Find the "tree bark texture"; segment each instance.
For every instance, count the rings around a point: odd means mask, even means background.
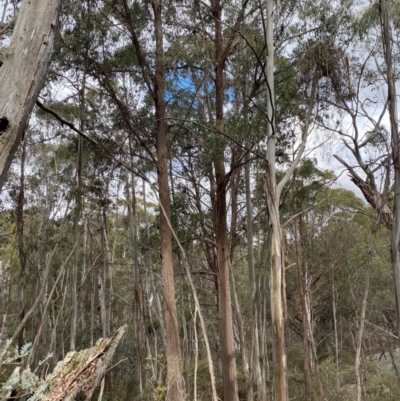
[[[389,28],[389,21],[386,0],[380,0],[379,5],[383,38],[385,58],[387,69],[388,95],[388,106],[390,118],[392,153],[392,160],[394,168],[394,217],[391,240],[391,260],[395,284],[397,323],[398,337],[400,334],[400,257],[399,252],[400,230],[400,150],[398,126],[398,121],[396,91],[394,76],[393,72],[391,38]]]
[[[21,138],[27,122],[44,82],[51,56],[61,0],[44,0],[40,2],[26,0],[22,1],[13,35],[9,46],[2,60],[3,64],[0,69],[0,190],[4,184],[11,162]]]
[[[74,214],[73,229],[73,241],[75,245],[75,249],[73,263],[71,289],[71,299],[72,303],[71,318],[70,347],[71,352],[75,350],[77,329],[78,309],[78,294],[77,289],[80,246],[80,229],[79,220],[80,222],[83,206],[83,182],[82,178],[83,170],[83,136],[78,136],[78,149],[76,169],[76,202]],[[86,78],[86,71],[84,71],[82,86],[80,92],[79,121],[80,119],[79,130],[84,131],[85,96]]]
[[[222,375],[224,400],[238,401],[238,394],[236,360],[234,339],[233,334],[233,328],[231,298],[229,272],[229,250],[227,230],[227,222],[226,218],[227,214],[226,195],[227,179],[225,171],[224,156],[224,148],[220,144],[221,148],[216,151],[214,163],[216,184],[215,212],[215,234],[217,253],[218,306],[221,349]],[[224,94],[223,81],[224,59],[222,52],[222,24],[221,20],[222,12],[222,4],[218,1],[214,6],[215,34],[216,90],[216,122],[218,131],[223,133],[223,114]]]
[[[303,362],[305,394],[306,399],[309,399],[311,394],[311,381],[310,372],[309,351],[307,315],[307,309],[306,302],[305,293],[302,264],[300,254],[298,235],[298,231],[297,222],[295,221],[294,231],[295,247],[299,289],[302,313],[302,321],[303,343]]]
[[[164,85],[163,35],[161,1],[153,1],[154,20],[156,43],[156,70],[154,80],[154,95],[156,114],[157,160],[157,170],[160,202],[162,209],[160,216],[161,255],[161,271],[163,291],[163,314],[166,337],[167,381],[167,395],[166,400],[179,401],[184,399],[179,332],[175,294],[175,289],[173,263],[172,240],[169,224],[171,214],[170,209],[170,191],[168,179],[168,162],[167,129],[165,118]]]
[[[20,184],[17,207],[17,226],[18,246],[20,266],[20,270],[18,288],[18,304],[20,315],[20,321],[24,320],[25,312],[25,289],[27,261],[24,246],[24,214],[25,192],[25,172],[26,150],[26,140],[23,143],[21,158]],[[18,338],[18,345],[19,351],[24,346],[24,329],[23,327]]]
[[[272,345],[274,369],[274,391],[275,401],[287,401],[288,397],[287,378],[287,369],[284,324],[282,289],[282,230],[281,230],[279,209],[280,195],[276,181],[275,168],[276,146],[275,121],[274,86],[274,53],[275,51],[273,37],[273,8],[274,4],[273,0],[267,0],[267,25],[266,40],[268,56],[266,60],[267,90],[268,94],[267,109],[268,122],[267,124],[266,185],[265,187],[269,218],[271,241],[271,274],[270,283],[271,305],[271,315],[273,335],[273,341]]]
[[[20,367],[17,367],[9,380],[13,379],[17,380],[19,376],[24,377],[28,377],[30,381],[26,381],[17,388],[14,398],[25,399],[27,395],[30,399],[38,399],[70,401],[80,401],[91,400],[106,374],[112,367],[112,360],[115,350],[122,338],[127,326],[123,326],[117,331],[113,337],[99,340],[94,347],[77,352],[72,352],[68,353],[64,360],[59,362],[52,373],[43,380],[37,377],[28,370],[21,372]],[[11,393],[4,390],[0,392],[0,401],[5,401],[10,398]],[[28,382],[33,388],[26,388]]]

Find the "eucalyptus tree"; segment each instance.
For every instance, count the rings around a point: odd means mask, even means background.
[[[349,45],[361,49],[351,56],[340,48],[335,51],[342,55],[335,58],[342,61],[331,66],[332,71],[342,71],[341,79],[331,83],[336,102],[331,102],[331,109],[337,108],[337,124],[323,123],[324,127],[338,134],[351,161],[341,155],[335,154],[335,158],[346,168],[351,180],[360,190],[368,202],[380,214],[380,222],[391,231],[392,267],[395,284],[395,295],[397,302],[397,321],[400,322],[399,281],[400,262],[398,256],[399,229],[397,227],[399,205],[396,206],[398,188],[400,180],[396,163],[398,151],[397,107],[395,81],[392,60],[397,49],[389,33],[398,29],[397,24],[388,17],[391,13],[395,14],[398,6],[394,3],[387,6],[385,2],[379,2],[363,8],[359,17],[352,17],[353,25],[349,27],[355,32],[358,43]],[[386,115],[389,114],[389,127],[385,123]],[[390,206],[393,198],[394,204]]]
[[[87,57],[91,77],[98,82],[111,100],[111,105],[119,111],[120,117],[118,123],[128,135],[135,138],[135,143],[142,147],[156,169],[158,185],[157,191],[161,209],[160,218],[160,254],[163,295],[163,316],[166,333],[167,383],[167,399],[180,400],[184,395],[180,349],[179,329],[176,306],[171,233],[169,225],[170,217],[170,193],[168,179],[168,162],[167,127],[165,107],[164,72],[164,34],[163,30],[164,4],[157,1],[151,2],[152,15],[147,14],[146,4],[133,3],[129,1],[106,3],[98,2],[97,7],[103,11],[94,17],[112,26],[116,20],[123,25],[123,36],[120,31],[113,29],[108,33],[95,21],[97,32],[96,42]],[[134,79],[140,79],[142,87],[147,91],[145,113],[150,117],[148,106],[152,103],[155,110],[154,131],[142,129],[143,136],[138,135],[136,127],[137,116],[133,112],[131,105],[141,100],[127,98],[123,83],[125,78],[129,78],[131,70]],[[146,17],[146,21],[151,22],[151,30],[155,40],[155,48],[149,48],[140,37],[140,31],[144,26],[137,25],[139,14]],[[120,73],[123,61],[121,56],[125,58],[124,70]],[[117,44],[120,38],[124,45]],[[108,47],[104,47],[105,42]]]
[[[379,11],[381,22],[383,45],[386,67],[386,74],[388,89],[388,107],[390,119],[391,145],[391,156],[393,164],[394,174],[394,180],[393,193],[394,191],[393,208],[394,219],[393,223],[391,242],[391,257],[395,286],[395,290],[397,317],[397,335],[400,336],[400,257],[399,253],[400,229],[400,148],[398,124],[397,101],[392,52],[392,43],[390,33],[388,10],[387,4],[385,0],[380,0],[379,5]]]
[[[290,179],[294,171],[302,159],[310,132],[312,120],[312,114],[316,100],[317,85],[321,72],[315,66],[310,73],[310,80],[306,85],[309,92],[309,100],[302,123],[298,148],[288,169],[278,182],[276,176],[276,151],[277,143],[274,71],[275,55],[274,22],[273,14],[274,10],[274,1],[268,0],[264,28],[267,53],[265,65],[265,73],[267,90],[266,101],[266,169],[265,190],[267,203],[271,241],[271,291],[271,316],[273,331],[274,391],[276,401],[284,401],[288,399],[287,375],[287,366],[284,327],[284,316],[282,288],[282,274],[284,267],[283,242],[280,218],[280,210],[281,196],[283,189]]]

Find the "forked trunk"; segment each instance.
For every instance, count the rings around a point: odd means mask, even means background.
[[[276,181],[275,170],[276,144],[275,121],[274,86],[274,54],[275,50],[273,40],[273,0],[267,0],[267,34],[266,41],[268,53],[266,63],[267,87],[267,113],[268,117],[267,130],[267,150],[266,157],[267,161],[266,178],[266,195],[269,217],[271,241],[271,275],[270,279],[271,307],[271,314],[273,337],[272,349],[273,353],[274,371],[274,387],[275,401],[288,401],[286,354],[284,328],[284,312],[282,294],[282,232],[280,223],[279,206],[280,197]]]

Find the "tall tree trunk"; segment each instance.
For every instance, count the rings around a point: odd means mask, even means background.
[[[141,297],[139,273],[138,245],[137,242],[137,227],[136,204],[135,183],[133,174],[131,174],[131,179],[129,179],[129,173],[127,170],[126,185],[126,193],[128,209],[128,214],[130,238],[130,247],[134,269],[133,273],[134,275],[134,316],[135,326],[136,364],[136,369],[139,386],[139,392],[142,393],[143,389],[143,379],[142,356],[142,337],[141,330],[142,326]]]
[[[215,232],[217,256],[218,304],[221,351],[222,373],[224,400],[238,401],[238,394],[235,343],[234,343],[229,270],[229,251],[227,229],[227,207],[226,202],[227,180],[225,171],[224,154],[224,148],[219,142],[214,162],[216,185],[216,194],[214,214],[215,224]],[[223,75],[224,67],[224,60],[222,52],[222,6],[219,0],[214,3],[215,37],[216,89],[216,122],[217,130],[222,133],[224,129],[223,111],[224,101]]]
[[[379,8],[381,20],[385,58],[387,69],[388,94],[391,134],[392,160],[394,168],[394,219],[391,236],[391,259],[395,285],[397,321],[397,326],[398,336],[400,336],[400,257],[399,252],[400,230],[400,150],[398,124],[397,103],[395,82],[393,73],[391,40],[390,35],[388,14],[386,0],[380,0],[379,4]]]
[[[75,249],[74,253],[72,274],[71,293],[71,300],[72,304],[71,317],[70,351],[75,351],[76,343],[76,332],[77,327],[78,305],[77,288],[78,274],[78,269],[80,248],[79,244],[80,238],[80,229],[79,222],[82,212],[82,198],[83,196],[82,191],[83,187],[82,182],[83,158],[83,137],[79,135],[78,140],[77,171],[76,204],[75,208],[73,226],[73,241]],[[86,73],[84,70],[82,86],[80,92],[79,123],[79,128],[83,133],[84,129],[85,97],[86,77]]]
[[[105,338],[107,337],[107,326],[106,303],[106,282],[105,278],[106,276],[105,271],[106,267],[105,244],[103,225],[103,221],[102,220],[101,235],[101,257],[100,262],[97,267],[97,281],[98,293],[99,305],[100,319],[102,326],[102,337]]]
[[[260,362],[260,352],[259,321],[260,312],[259,303],[259,287],[257,283],[254,262],[254,248],[253,243],[254,239],[253,228],[253,211],[251,195],[251,167],[250,152],[247,151],[245,155],[245,183],[246,205],[246,228],[247,250],[247,258],[249,274],[249,293],[251,301],[251,309],[252,313],[251,320],[252,333],[251,348],[250,369],[252,384],[256,386],[258,397],[263,401],[266,396],[265,380],[263,382]],[[247,134],[248,126],[248,109],[246,75],[243,78],[242,96],[243,102],[244,126],[245,134]],[[246,148],[250,149],[250,144],[248,139],[246,139]],[[244,48],[245,56],[247,55],[247,48]],[[247,72],[247,64],[246,66],[246,74]]]
[[[334,280],[333,279],[332,286],[332,295],[333,317],[334,328],[335,348],[335,356],[336,378],[336,384],[337,392],[339,395],[340,391],[340,387],[339,366],[339,346],[338,337],[337,316],[337,305],[338,295]]]
[[[302,313],[302,321],[303,343],[303,365],[304,375],[305,397],[307,400],[310,399],[311,391],[310,365],[309,356],[309,349],[307,315],[307,309],[304,284],[303,272],[301,258],[300,254],[297,223],[295,219],[294,226],[294,232],[296,255],[296,259],[300,297]]]
[[[267,131],[267,150],[266,157],[267,161],[266,182],[266,194],[269,218],[271,241],[271,279],[270,277],[271,313],[273,340],[274,386],[275,401],[287,401],[288,397],[287,378],[286,350],[285,345],[282,286],[282,234],[280,222],[279,208],[280,196],[277,186],[275,172],[276,141],[275,122],[274,85],[274,51],[275,51],[273,39],[273,0],[267,0],[267,35],[266,39],[267,49],[266,71],[268,88],[267,91],[267,114],[268,118]]]
[[[362,397],[362,381],[363,376],[361,370],[361,356],[366,316],[366,311],[369,291],[370,277],[370,266],[368,266],[366,273],[364,295],[363,299],[362,304],[358,334],[356,346],[355,367],[357,401],[361,401]]]
[[[243,372],[246,378],[246,382],[247,401],[252,401],[254,396],[252,383],[250,375],[250,371],[247,346],[245,338],[245,333],[242,313],[236,290],[235,280],[233,270],[234,253],[238,238],[237,230],[238,210],[238,195],[241,179],[240,169],[238,167],[232,175],[231,182],[231,212],[230,235],[230,245],[229,268],[230,283],[231,289],[232,301],[236,317],[236,321],[238,330]],[[233,145],[232,150],[233,155],[232,168],[234,168],[236,160],[241,157],[239,156],[237,147]]]
[[[0,69],[0,190],[4,184],[11,162],[21,138],[29,117],[45,79],[52,50],[61,0],[44,0],[38,3],[31,1],[22,1],[11,41],[2,59],[3,64]]]
[[[154,95],[156,114],[157,158],[157,168],[159,195],[162,211],[160,215],[161,257],[161,271],[163,290],[163,315],[166,334],[167,385],[167,394],[166,399],[172,401],[179,401],[184,399],[179,331],[175,295],[175,289],[173,263],[172,241],[169,223],[171,214],[170,209],[170,192],[168,180],[168,162],[167,129],[165,118],[164,85],[163,27],[161,1],[153,0],[152,4],[154,15],[154,20],[156,44],[156,70],[154,80]]]
[[[241,351],[242,362],[242,366],[243,372],[246,378],[247,396],[247,401],[251,401],[253,398],[253,392],[249,368],[247,346],[246,346],[244,326],[243,321],[243,317],[241,311],[239,302],[236,290],[235,281],[233,270],[231,261],[229,264],[229,269],[230,281],[232,296],[233,306],[235,311],[238,331],[239,335],[239,340]]]
[[[148,277],[148,281],[152,295],[154,298],[155,307],[154,308],[159,324],[160,328],[159,333],[160,334],[163,346],[166,348],[166,344],[165,329],[162,316],[163,315],[161,303],[158,291],[156,290],[155,279],[153,272],[151,253],[147,251],[145,259],[146,268],[149,273]],[[143,181],[143,208],[145,220],[145,236],[147,243],[149,240],[149,225],[147,208],[146,193],[146,188],[145,181]],[[154,361],[155,365],[157,364],[157,360]],[[151,307],[148,312],[151,313]],[[153,354],[157,356],[157,353]]]
[[[26,262],[26,256],[24,248],[24,223],[25,181],[25,171],[26,149],[26,139],[24,139],[22,148],[20,178],[20,187],[18,196],[17,213],[17,226],[18,246],[20,266],[20,270],[18,288],[18,304],[20,316],[19,317],[21,322],[24,318],[25,314],[25,296]],[[23,327],[18,337],[18,347],[20,351],[24,343],[24,329]]]
[[[103,209],[102,214],[102,236],[103,258],[103,276],[105,296],[105,306],[106,310],[105,319],[105,323],[106,337],[110,336],[111,332],[112,310],[113,286],[112,264],[112,260],[111,255],[108,238],[107,227],[107,218],[106,211],[107,210]]]

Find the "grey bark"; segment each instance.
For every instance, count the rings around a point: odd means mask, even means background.
[[[79,243],[80,241],[80,231],[79,222],[82,212],[82,199],[83,195],[82,192],[83,148],[83,137],[79,135],[78,140],[77,171],[76,207],[75,208],[73,226],[73,240],[75,249],[73,261],[71,292],[72,307],[71,320],[70,347],[71,352],[75,350],[76,342],[77,321],[78,311],[77,287],[78,275],[78,269],[80,249]],[[84,129],[84,119],[85,97],[86,71],[84,71],[82,86],[80,93],[80,99],[79,116],[80,124],[79,128],[82,132]]]
[[[131,173],[131,180],[129,180],[129,173],[127,170],[126,183],[126,193],[128,209],[128,215],[130,238],[130,247],[134,269],[134,297],[135,301],[134,306],[135,334],[136,356],[136,369],[140,395],[143,391],[143,380],[142,357],[142,336],[141,329],[142,325],[141,302],[141,296],[139,276],[139,261],[138,256],[137,235],[138,237],[137,228],[136,203],[135,186],[134,176]]]
[[[269,217],[271,240],[271,277],[270,285],[271,307],[271,321],[273,328],[273,339],[272,348],[274,367],[274,395],[276,401],[288,401],[287,373],[286,350],[285,343],[282,292],[282,235],[280,223],[279,208],[279,192],[277,187],[275,171],[275,158],[276,142],[274,116],[275,111],[274,102],[274,76],[273,72],[274,64],[273,22],[273,8],[274,4],[273,0],[267,0],[267,34],[266,38],[267,50],[266,70],[268,91],[267,113],[268,117],[267,132],[267,150],[266,157],[267,161],[266,182],[266,194]]]
[[[24,130],[45,79],[53,47],[54,38],[61,0],[45,0],[38,2],[24,0],[21,5],[11,41],[2,60],[3,64],[0,69],[0,189],[3,187],[10,165],[21,139]]]
[[[282,191],[302,159],[307,142],[317,86],[317,77],[315,71],[313,76],[310,100],[301,138],[301,142],[293,161],[281,180],[277,184],[275,163],[276,153],[275,110],[274,75],[274,56],[275,50],[273,32],[273,14],[274,4],[273,0],[267,0],[266,36],[265,38],[267,50],[266,65],[267,89],[267,132],[266,173],[265,188],[269,217],[269,225],[271,237],[271,277],[270,281],[271,301],[271,321],[273,328],[273,340],[272,345],[274,368],[274,392],[276,401],[285,401],[289,400],[287,380],[287,364],[285,340],[283,287],[284,279],[283,275],[284,261],[283,249],[284,245],[280,219],[279,205]]]
[[[25,192],[25,171],[26,149],[26,140],[23,143],[21,158],[20,185],[17,208],[17,228],[18,246],[20,266],[20,270],[18,288],[18,300],[19,314],[20,322],[24,318],[25,312],[25,293],[26,271],[26,256],[24,246],[24,214]],[[18,339],[18,346],[20,350],[24,344],[24,329],[22,329]]]
[[[389,21],[386,0],[380,0],[379,5],[379,9],[381,21],[385,58],[387,69],[388,95],[388,106],[390,118],[392,157],[395,178],[394,189],[394,219],[391,240],[391,260],[395,284],[397,323],[398,337],[400,333],[400,258],[399,251],[400,229],[400,149],[399,140],[396,89],[393,71],[391,41],[389,29]]]

